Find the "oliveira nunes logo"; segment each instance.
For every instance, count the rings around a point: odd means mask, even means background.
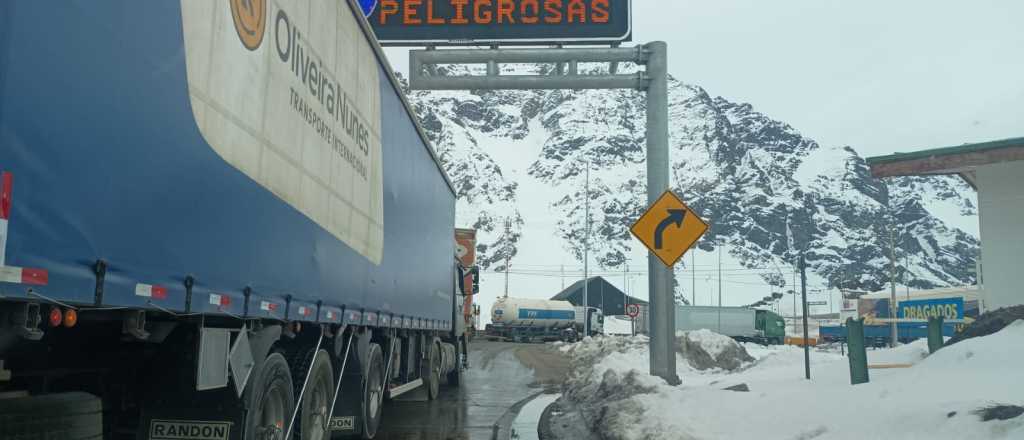
[[[261,45],[265,31],[266,23],[267,9],[266,0],[229,0],[236,31],[243,45],[250,50],[256,50]]]

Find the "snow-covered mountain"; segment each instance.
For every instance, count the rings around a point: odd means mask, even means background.
[[[896,248],[897,269],[913,287],[971,284],[977,246],[974,190],[956,177],[914,177],[881,181],[871,177],[864,159],[851,147],[823,147],[788,125],[755,111],[752,106],[709,95],[704,89],[672,79],[669,88],[671,183],[678,194],[713,226],[698,246],[707,253],[724,242],[730,258],[747,268],[763,268],[762,282],[782,287],[784,274],[771,268],[790,267],[801,250],[815,276],[832,286],[875,291],[887,283],[892,239]],[[640,243],[631,237],[628,227],[646,207],[645,177],[644,102],[642,93],[631,91],[562,91],[410,92],[410,98],[458,191],[458,225],[480,229],[479,257],[484,268],[502,270],[506,255],[515,256],[523,239],[531,233],[548,234],[542,240],[553,251],[568,253],[570,261],[581,262],[584,231],[584,169],[590,163],[591,256],[600,267],[612,271],[644,254]],[[526,227],[531,217],[548,216],[550,229]],[[504,219],[514,220],[509,238],[505,236]],[[506,172],[511,162],[519,165],[519,173]]]

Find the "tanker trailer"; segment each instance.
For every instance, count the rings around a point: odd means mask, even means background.
[[[490,340],[502,339],[525,342],[537,339],[544,341],[555,340],[576,340],[576,335],[583,334],[583,307],[575,307],[570,302],[536,299],[503,297],[497,300],[492,307],[491,317],[493,322],[487,328],[487,334]],[[591,321],[591,335],[600,333],[604,321],[600,309],[590,307],[589,314]]]

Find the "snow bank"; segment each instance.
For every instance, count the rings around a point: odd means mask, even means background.
[[[692,367],[699,370],[720,369],[733,371],[754,360],[741,345],[731,338],[705,329],[676,333],[677,349]]]
[[[703,371],[691,367],[682,356],[677,357],[677,371],[684,383],[676,387],[648,375],[648,354],[646,337],[598,338],[567,346],[573,371],[564,389],[565,400],[579,408],[585,422],[597,432],[596,437],[608,440],[798,439],[840,439],[861,440],[867,438],[906,439],[1024,439],[1024,417],[983,422],[976,410],[995,404],[1024,405],[1024,319],[992,335],[966,340],[926,357],[924,343],[909,344],[892,350],[869,350],[869,363],[913,363],[912,368],[871,370],[871,383],[850,386],[848,359],[838,353],[817,351],[811,352],[811,381],[803,379],[803,349],[789,346],[760,347],[741,343],[755,361],[735,372],[716,369]],[[697,334],[693,337],[707,347],[708,354],[716,352],[717,335]],[[722,388],[745,383],[751,392],[726,391]]]

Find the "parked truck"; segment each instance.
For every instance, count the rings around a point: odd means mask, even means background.
[[[770,311],[745,307],[684,306],[677,305],[675,320],[677,331],[686,331],[706,329],[731,337],[739,341],[754,342],[765,344],[783,344],[785,337],[785,323],[782,317]]]
[[[475,253],[476,249],[476,229],[471,229],[460,228],[455,230],[456,247],[455,253],[464,268],[468,268],[463,278],[464,302],[462,308],[465,331],[467,340],[472,340],[479,328],[479,305],[474,304],[474,298],[479,292],[479,269],[476,265]]]
[[[593,307],[578,307],[567,301],[503,297],[496,300],[491,309],[491,323],[486,328],[486,335],[493,340],[502,339],[525,342],[536,340],[561,340],[572,342],[586,334],[591,336],[603,333],[604,316],[600,309]],[[584,327],[584,319],[590,319],[589,334]]]
[[[927,319],[933,317],[942,317],[945,321],[942,328],[943,336],[951,337],[963,329],[965,325],[977,318],[979,313],[977,299],[956,295],[931,295],[925,298],[897,300],[897,318],[909,320],[897,323],[897,338],[899,343],[908,343],[918,339],[927,338],[928,330]],[[876,318],[886,319],[890,316],[888,299],[870,298],[860,298],[858,302],[858,309],[863,311],[864,325],[864,336],[868,345],[879,347],[890,345],[892,337],[891,323],[880,321]],[[823,341],[844,343],[848,340],[847,328],[844,321],[841,325],[820,326],[819,333]],[[858,310],[854,310],[853,319],[860,314]]]
[[[332,0],[293,2],[192,0],[53,3],[15,0],[0,2],[0,354],[0,438],[121,439],[326,439],[332,433],[373,438],[381,425],[381,402],[421,386],[432,400],[443,382],[457,387],[465,364],[465,267],[454,256],[455,193],[356,2]]]

